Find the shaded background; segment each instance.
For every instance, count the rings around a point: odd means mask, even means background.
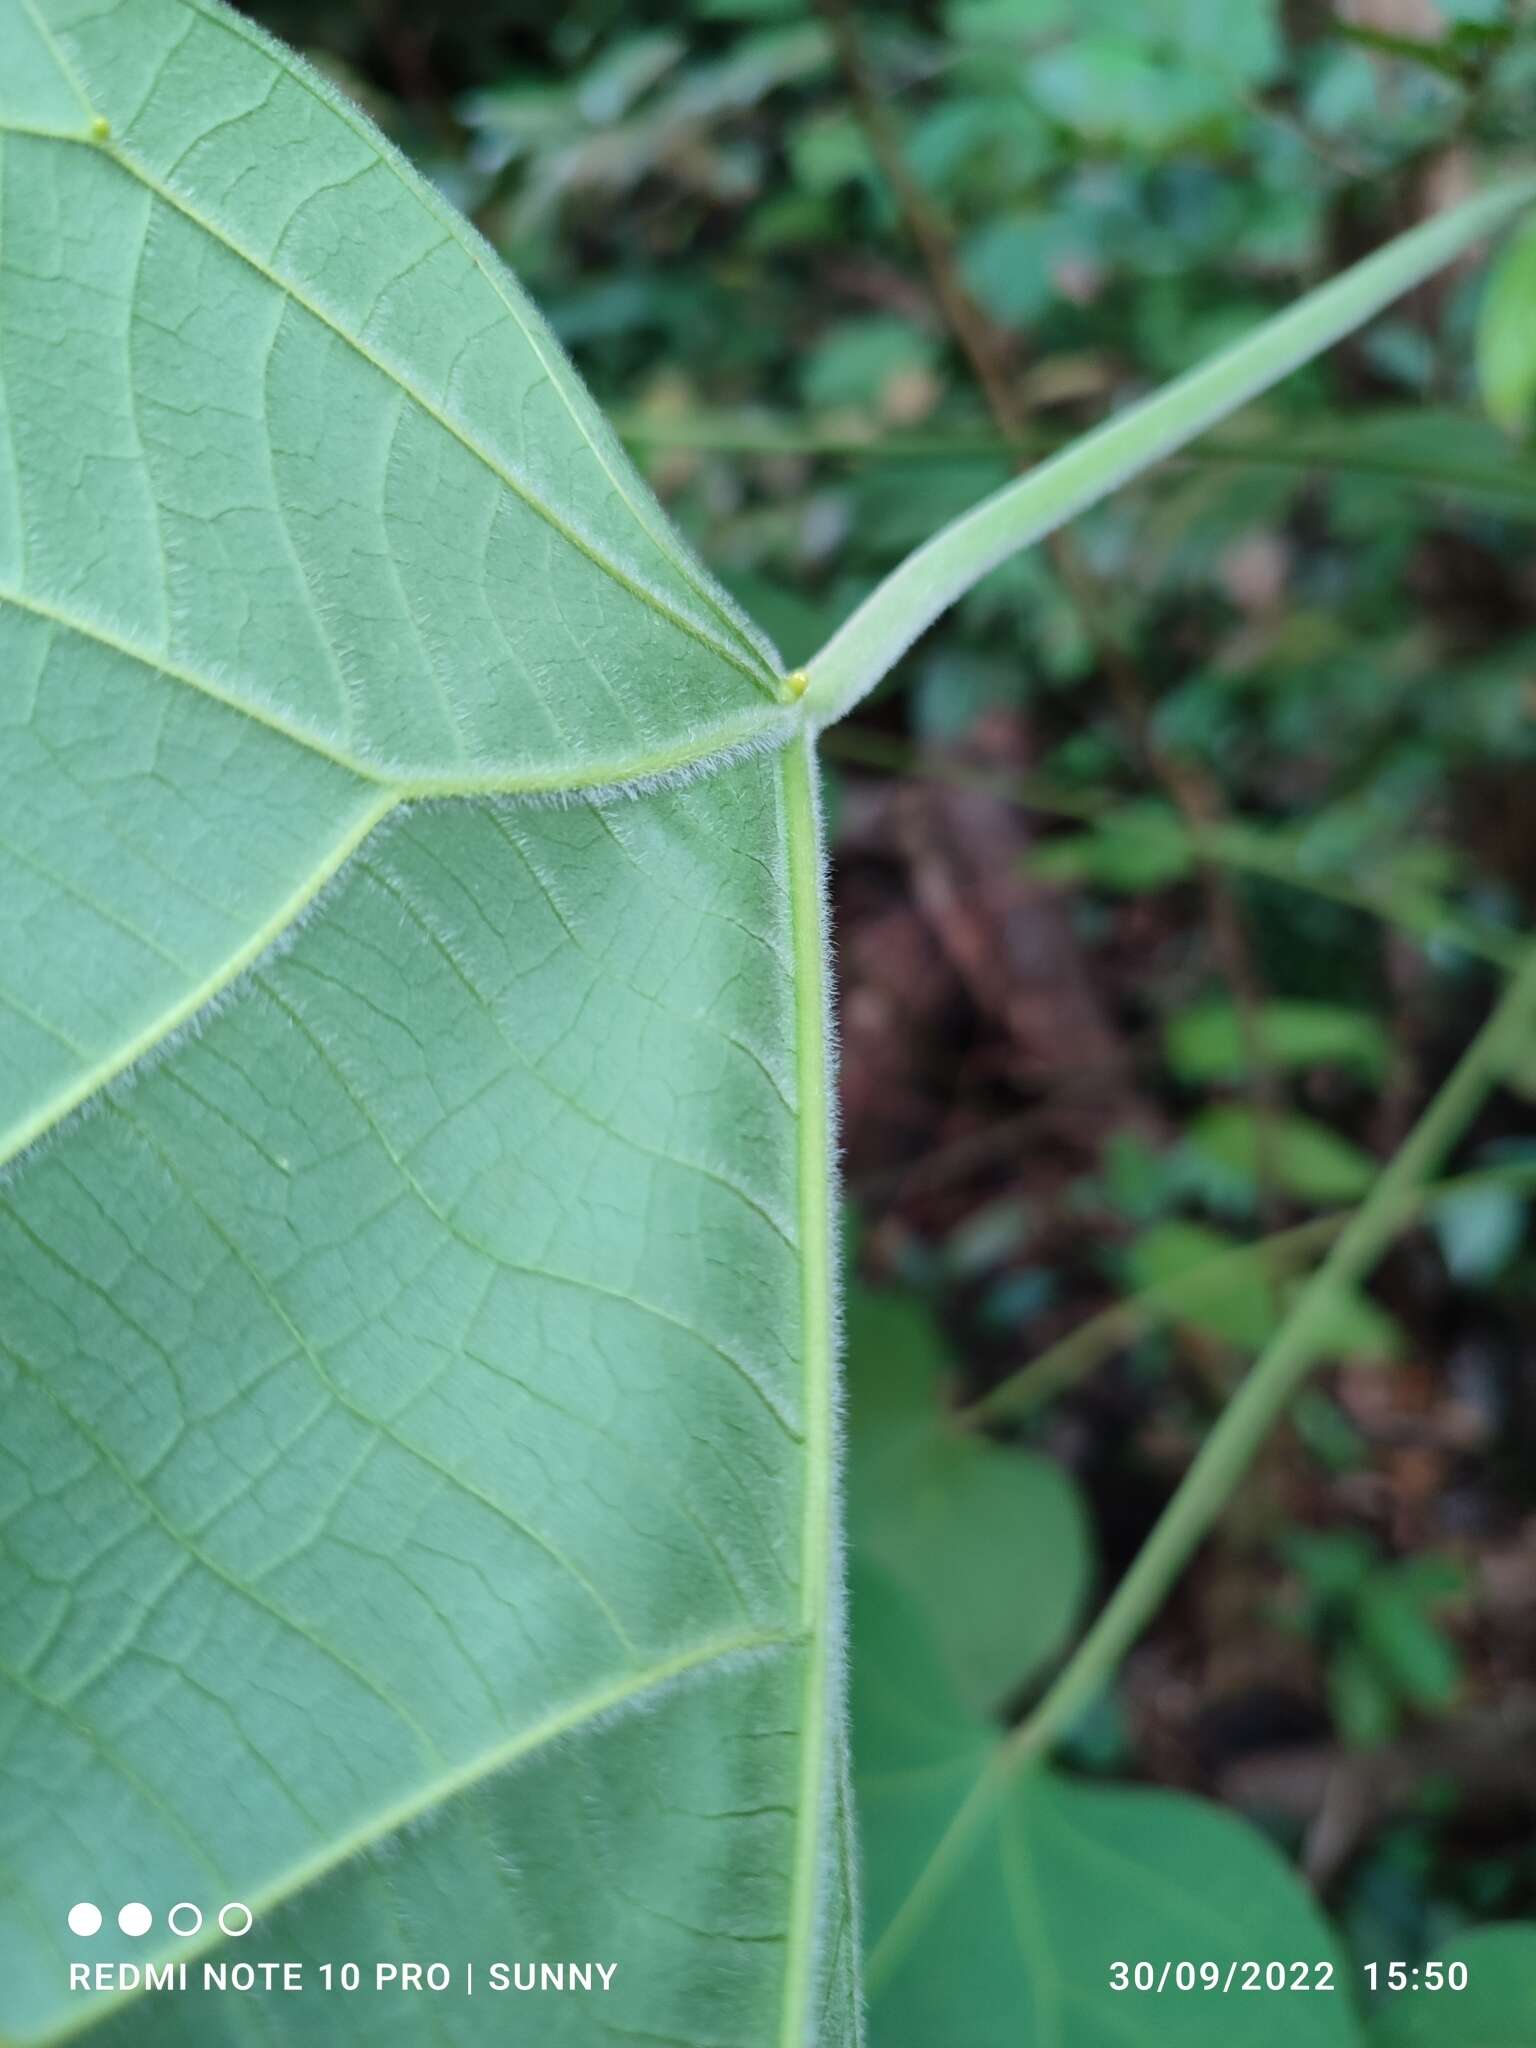
[[[878,1557],[911,1506],[860,1453],[863,1419],[897,1365],[958,1411],[992,1391],[1003,1495],[952,1528],[933,1507],[930,1591],[974,1703],[1004,1716],[1028,1700],[1142,1539],[1295,1280],[1392,1151],[1486,1013],[1509,941],[1536,913],[1536,461],[1482,415],[1472,367],[1483,269],[1457,265],[1224,432],[979,587],[829,742],[852,1278],[856,1542]],[[505,254],[546,311],[670,510],[794,665],[914,543],[1027,462],[1519,157],[1536,107],[1536,28],[1503,0],[976,0],[822,16],[781,0],[608,1],[356,0],[250,9],[336,77]],[[1527,1196],[1536,1186],[1536,1106],[1515,1086],[1493,1101],[1453,1162],[1459,1176],[1336,1317],[1318,1374],[1153,1629],[1068,1746],[1078,1771],[1198,1790],[1256,1820],[1295,1856],[1360,1956],[1420,1956],[1467,1922],[1536,1911],[1536,1355]]]

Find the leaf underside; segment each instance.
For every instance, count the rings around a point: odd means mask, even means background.
[[[812,772],[770,650],[674,537],[521,292],[464,226],[332,92],[230,13],[188,0],[0,0],[0,1391],[0,1743],[7,1781],[0,1855],[0,2038],[37,2043],[86,2029],[106,2042],[333,2041],[339,2020],[321,1998],[72,1999],[69,1962],[200,1960],[228,1898],[257,1913],[239,1959],[596,1960],[620,1965],[608,1996],[540,2000],[536,2021],[491,1998],[433,2002],[442,2041],[846,2043],[856,2031],[830,1543],[823,987]],[[409,2002],[377,2001],[369,2038],[421,2039]],[[190,1942],[163,1931],[175,1900],[198,1902],[210,1929]],[[136,1898],[156,1912],[151,1940],[120,1937],[114,1908]],[[100,1900],[108,1923],[87,1945],[64,1922],[75,1900]]]

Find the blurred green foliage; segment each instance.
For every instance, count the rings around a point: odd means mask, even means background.
[[[1450,1558],[1425,1554],[1397,1563],[1385,1563],[1370,1540],[1353,1531],[1297,1531],[1288,1536],[1284,1547],[1298,1577],[1302,1595],[1296,1622],[1324,1646],[1330,1693],[1341,1733],[1348,1742],[1368,1747],[1391,1738],[1406,1711],[1445,1712],[1454,1700],[1463,1675],[1454,1649],[1436,1625],[1436,1611],[1467,1590],[1465,1572]]]
[[[1487,287],[1478,333],[1478,364],[1484,397],[1490,414],[1513,435],[1524,436],[1536,431],[1536,231],[1528,227],[1513,237]]]

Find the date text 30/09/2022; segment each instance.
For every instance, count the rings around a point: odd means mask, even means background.
[[[1232,1960],[1225,1964],[1211,1960],[1116,1960],[1110,1965],[1108,1982],[1111,1992],[1330,1992],[1340,1988],[1336,1966],[1332,1961]],[[1361,1966],[1370,1994],[1385,1990],[1464,1991],[1469,1987],[1470,1973],[1465,1961],[1444,1959],[1419,1965],[1367,1962]]]
[[[143,1990],[169,1992],[284,1992],[288,1993],[421,1992],[584,1994],[610,1992],[619,1967],[616,1962],[520,1962],[500,1960],[481,1965],[382,1961],[363,1965],[351,1961],[310,1965],[297,1961],[222,1962],[146,1964],[128,1963],[70,1964],[70,1991],[112,1993]]]

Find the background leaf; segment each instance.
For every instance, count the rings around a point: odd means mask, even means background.
[[[1536,2006],[1536,1925],[1512,1923],[1468,1930],[1436,1950],[1439,1961],[1464,1961],[1469,1976],[1466,1990],[1408,1991],[1389,1996],[1369,2031],[1370,2048],[1525,2048]]]
[[[1320,1003],[1271,1001],[1258,1006],[1254,1023],[1260,1047],[1268,1062],[1284,1068],[1339,1065],[1367,1081],[1380,1080],[1389,1055],[1389,1042],[1378,1020],[1367,1011]],[[1217,999],[1186,1009],[1170,1020],[1164,1036],[1170,1064],[1181,1079],[1194,1083],[1242,1079],[1248,1066],[1237,1010],[1229,1000]]]
[[[1238,1249],[1238,1241],[1209,1227],[1184,1220],[1169,1220],[1140,1235],[1126,1256],[1129,1275],[1136,1290],[1151,1290],[1175,1317],[1247,1350],[1256,1350],[1267,1340],[1278,1319],[1281,1301],[1260,1251],[1245,1259],[1223,1258]],[[1209,1270],[1212,1260],[1225,1260],[1215,1272]]]
[[[944,1357],[937,1333],[912,1301],[859,1290],[848,1303],[846,1323],[850,1410],[849,1518],[854,1550],[896,1579],[921,1613],[956,1692],[978,1714],[996,1708],[1063,1648],[1080,1616],[1089,1586],[1092,1558],[1083,1503],[1071,1476],[1046,1458],[998,1443],[962,1427],[942,1410]]]
[[[1524,436],[1536,425],[1536,230],[1528,226],[1511,237],[1485,287],[1477,340],[1478,370],[1485,403],[1491,416],[1509,432]]]
[[[866,1879],[866,1923],[872,1951],[872,2028],[890,2048],[916,2048],[942,2037],[959,2012],[975,2048],[1012,2048],[1022,2038],[1052,2039],[1063,2048],[1115,2048],[1127,2038],[1191,2048],[1238,2042],[1256,2048],[1293,2041],[1298,2023],[1289,1994],[1111,1990],[1111,1964],[1184,1958],[1218,1965],[1255,1956],[1333,1962],[1336,1989],[1305,1993],[1308,2048],[1352,2048],[1358,2041],[1351,1991],[1325,1922],[1275,1850],[1251,1828],[1203,1803],[1174,1794],[1084,1783],[1037,1769],[1014,1778],[973,1834],[936,1905],[910,1940],[890,1925],[939,1839],[975,1789],[994,1752],[994,1738],[961,1709],[929,1655],[920,1618],[891,1585],[872,1576],[856,1585],[854,1750]]]
[[[1287,1112],[1270,1119],[1268,1155],[1277,1181],[1289,1193],[1318,1203],[1339,1203],[1358,1198],[1372,1183],[1375,1170],[1370,1156],[1329,1127],[1297,1112]],[[1205,1110],[1189,1125],[1188,1142],[1193,1149],[1248,1182],[1256,1177],[1260,1154],[1258,1123],[1253,1110],[1234,1104]]]

